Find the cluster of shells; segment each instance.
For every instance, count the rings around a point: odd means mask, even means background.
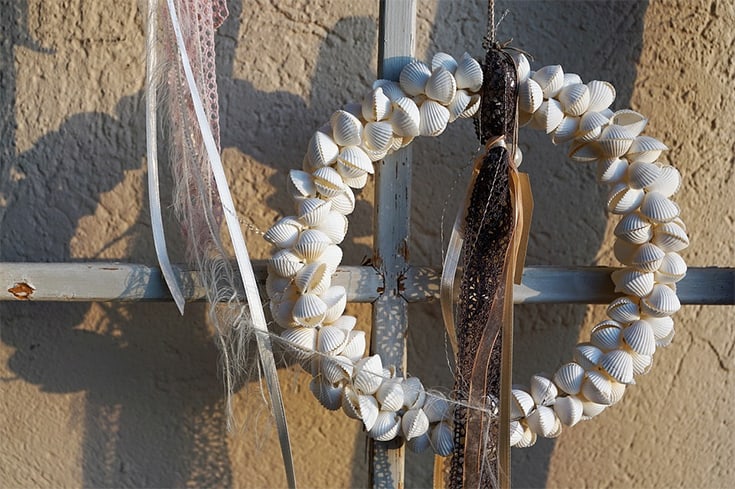
[[[621,399],[627,386],[634,383],[634,376],[645,373],[650,368],[656,348],[668,345],[674,334],[672,315],[681,307],[676,292],[676,283],[684,277],[687,267],[679,252],[689,246],[686,228],[679,216],[679,207],[670,198],[680,188],[681,176],[674,167],[656,161],[667,146],[655,138],[641,134],[647,123],[645,116],[630,110],[611,111],[610,107],[616,96],[612,85],[603,81],[594,81],[584,84],[578,75],[563,72],[560,66],[546,66],[532,72],[525,55],[514,55],[519,77],[519,122],[547,132],[555,144],[570,142],[570,156],[574,161],[596,163],[598,180],[609,188],[606,206],[610,213],[622,216],[615,228],[614,256],[625,266],[612,274],[615,291],[624,294],[608,305],[606,319],[593,327],[589,341],[576,345],[572,362],[563,365],[552,375],[533,375],[529,387],[513,386],[511,405],[511,445],[521,447],[533,446],[538,436],[554,437],[559,435],[563,426],[572,426],[581,420],[593,417]]]
[[[453,450],[450,403],[444,395],[426,391],[417,377],[401,377],[394,366],[384,366],[379,355],[365,356],[366,343],[365,332],[354,329],[356,318],[344,314],[347,295],[344,287],[331,285],[331,279],[342,259],[341,243],[347,231],[347,216],[354,211],[355,201],[353,190],[364,187],[376,161],[407,145],[417,136],[437,136],[455,119],[472,117],[479,107],[482,70],[478,62],[466,53],[458,60],[444,53],[437,53],[429,66],[419,61],[410,62],[401,72],[399,82],[378,79],[360,103],[349,104],[333,113],[329,121],[310,138],[302,170],[291,170],[289,177],[297,215],[282,218],[265,233],[265,239],[278,248],[270,260],[266,287],[273,319],[284,328],[281,338],[292,354],[313,377],[309,387],[321,404],[329,410],[342,409],[348,416],[361,420],[369,436],[382,442],[402,436],[413,450],[422,451],[431,446],[435,453],[446,456]]]

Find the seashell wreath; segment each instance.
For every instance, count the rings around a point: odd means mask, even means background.
[[[270,260],[266,287],[273,319],[285,328],[280,337],[295,358],[314,376],[309,388],[326,409],[342,410],[350,417],[361,420],[370,437],[383,442],[402,436],[415,452],[430,447],[439,455],[448,456],[453,450],[452,402],[440,393],[427,392],[417,377],[401,377],[394,366],[384,366],[379,355],[365,357],[366,333],[353,330],[357,318],[345,315],[346,290],[330,282],[343,257],[340,246],[348,227],[347,217],[355,208],[353,189],[362,188],[373,171],[372,163],[411,143],[416,136],[439,136],[450,121],[472,117],[479,108],[483,69],[467,52],[458,61],[446,53],[437,53],[429,66],[416,60],[403,68],[398,82],[378,79],[360,103],[352,103],[337,111],[310,139],[302,170],[291,170],[289,180],[298,215],[280,218],[263,237],[278,248]],[[555,144],[571,142],[570,156],[574,161],[597,163],[598,180],[608,186],[607,210],[623,216],[615,228],[615,256],[625,267],[612,273],[616,291],[624,294],[609,304],[606,319],[593,328],[590,340],[576,345],[573,361],[562,366],[551,376],[533,375],[529,388],[514,386],[511,404],[511,446],[531,447],[538,436],[557,437],[563,425],[570,426],[594,416],[621,399],[627,385],[634,383],[634,375],[648,372],[656,348],[670,344],[674,333],[672,316],[680,307],[675,284],[685,276],[687,266],[678,253],[688,246],[688,238],[676,204],[670,198],[680,187],[681,176],[674,167],[655,162],[666,146],[656,139],[641,134],[648,119],[632,110],[610,111],[616,93],[612,84],[600,80],[584,84],[578,75],[564,72],[560,66],[546,66],[533,72],[525,55],[515,53],[519,87],[519,123],[547,132]],[[520,164],[520,152],[517,148],[516,164]]]

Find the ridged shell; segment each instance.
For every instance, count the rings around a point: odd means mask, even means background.
[[[423,407],[422,407],[430,423],[435,423],[449,418],[451,414],[450,407],[448,400],[442,396],[433,393],[433,394],[427,396]]]
[[[545,406],[539,406],[532,412],[529,415],[526,419],[528,427],[538,435],[545,437],[553,437],[551,436],[556,430],[556,425],[559,421],[553,409]]]
[[[352,331],[355,327],[357,322],[357,318],[353,316],[343,315],[336,320],[329,324],[332,326],[338,327],[346,331]]]
[[[519,86],[519,110],[531,114],[535,113],[537,111],[544,99],[542,90],[539,84],[534,80],[529,78]]]
[[[269,264],[277,275],[281,277],[293,277],[304,265],[303,259],[295,254],[290,249],[283,249],[276,252],[269,260]]]
[[[389,441],[395,438],[400,433],[401,423],[401,419],[398,413],[382,411],[378,413],[378,414],[374,424],[369,432],[370,437],[378,441]]]
[[[569,155],[574,161],[583,162],[592,162],[602,158],[602,151],[599,145],[596,141],[582,142],[578,139],[575,139],[569,151]]]
[[[449,424],[442,422],[434,426],[431,431],[431,443],[434,451],[437,455],[444,456],[448,456],[453,452],[454,442],[454,435],[453,430]]]
[[[325,379],[332,383],[336,384],[342,382],[351,378],[354,367],[351,360],[343,356],[333,356],[331,357],[324,357],[319,359],[321,366],[321,372]]]
[[[325,313],[324,322],[329,324],[337,320],[344,312],[345,306],[346,308],[347,296],[346,289],[341,286],[331,286],[320,296],[327,306],[327,309]]]
[[[393,101],[393,111],[390,120],[393,128],[393,132],[397,135],[405,137],[414,137],[419,135],[419,125],[421,120],[418,106],[410,99],[406,97],[402,97]]]
[[[303,227],[294,217],[289,216],[283,218],[278,221],[265,232],[263,236],[265,240],[280,248],[292,248],[298,240],[299,234]]]
[[[511,447],[515,446],[522,440],[525,428],[518,420],[510,421],[510,445]]]
[[[289,351],[295,359],[300,360],[306,359],[313,354],[316,349],[317,339],[317,330],[313,328],[295,327],[297,328],[288,328],[281,333],[281,338],[285,341],[289,343]]]
[[[626,387],[628,384],[621,383],[616,381],[611,381],[611,405],[617,403],[623,396],[625,392]],[[630,382],[633,384],[636,382],[632,381]]]
[[[534,114],[532,121],[532,127],[544,131],[548,134],[552,133],[560,124],[564,117],[564,114],[558,101],[554,99],[548,99],[541,103],[538,109]]]
[[[356,390],[363,394],[374,394],[378,389],[383,381],[382,372],[382,362],[380,356],[375,355],[361,359],[357,362],[355,366],[356,375],[353,381],[353,385]]]
[[[404,401],[404,395],[402,386],[400,381],[396,379],[387,380],[382,383],[375,395],[380,405],[380,409],[383,411],[398,411],[403,407]]]
[[[689,243],[689,239],[685,231],[680,225],[675,222],[669,222],[654,227],[652,242],[658,246],[663,250],[667,252],[678,252],[688,247]]]
[[[661,317],[670,316],[677,312],[681,307],[680,301],[675,291],[671,289],[668,285],[662,284],[655,284],[650,295],[641,299],[641,310],[647,315],[655,317]]]
[[[342,242],[346,234],[348,226],[348,222],[345,216],[335,211],[330,211],[328,215],[314,228],[323,232],[329,238],[332,243],[337,244]]]
[[[374,170],[372,162],[367,154],[360,148],[356,146],[349,146],[342,149],[338,158],[338,168],[345,168],[348,170],[344,172],[340,170],[344,177],[351,178],[355,178],[360,176],[364,173],[373,174]]]
[[[449,122],[452,122],[458,118],[464,113],[471,101],[472,97],[467,91],[461,89],[456,92],[455,96],[448,106],[448,109],[450,114],[449,118]]]
[[[579,393],[584,376],[584,368],[577,363],[571,362],[560,367],[554,375],[554,382],[561,391],[574,395]]]
[[[646,272],[642,272],[638,270],[627,268],[617,270],[611,274],[612,279],[615,284],[615,292],[620,292],[638,297],[644,297],[650,293],[654,284],[653,273]]]
[[[668,149],[667,146],[657,139],[649,136],[638,136],[629,148],[627,156],[631,161],[651,162],[655,162],[663,151]]]
[[[402,384],[404,392],[404,406],[410,409],[423,406],[426,397],[426,393],[423,385],[418,377],[411,377],[403,379]]]
[[[405,439],[409,440],[427,433],[429,426],[429,421],[426,415],[422,409],[418,408],[414,409],[411,409],[405,412],[402,417],[402,429]]]
[[[650,369],[653,359],[653,355],[641,355],[633,351],[632,350],[631,355],[633,359],[633,367],[635,375],[641,375],[647,373]]]
[[[400,87],[399,83],[391,80],[380,79],[373,82],[372,89],[381,88],[386,96],[392,101],[394,101],[399,98],[406,96],[406,93]]]
[[[643,190],[630,188],[626,183],[617,183],[612,186],[607,198],[607,209],[614,214],[626,214],[632,212],[638,208],[644,200],[645,194]]]
[[[537,406],[548,406],[553,404],[558,394],[558,391],[556,386],[552,380],[544,376],[536,374],[531,377],[530,386],[531,395],[534,401]]]
[[[561,65],[551,65],[549,66],[545,66],[536,71],[531,77],[534,80],[538,83],[542,90],[544,98],[555,97],[563,85],[564,75]]]
[[[663,195],[657,192],[648,192],[641,205],[641,214],[656,223],[662,223],[669,222],[679,216],[680,210],[677,204]]]
[[[308,145],[307,156],[310,163],[315,167],[327,166],[334,163],[339,153],[339,148],[334,140],[328,135],[317,130],[312,137]]]
[[[305,198],[300,200],[298,208],[298,219],[307,226],[316,226],[325,218],[331,209],[331,202],[317,198]]]
[[[366,430],[369,431],[374,427],[378,419],[379,411],[377,400],[372,395],[359,395],[358,398],[360,419],[362,420]]]
[[[561,122],[553,132],[552,135],[552,142],[555,144],[560,144],[572,140],[575,136],[578,130],[579,121],[579,117],[565,116]]]
[[[602,355],[602,353],[600,349],[589,343],[579,343],[575,348],[573,357],[575,362],[581,366],[585,371],[593,369],[597,366]],[[569,392],[570,394],[574,394],[573,392]]]
[[[654,276],[656,282],[664,284],[675,283],[684,278],[686,274],[687,268],[686,264],[679,254],[671,252],[665,255],[659,267]]]
[[[634,140],[635,136],[629,132],[627,128],[615,124],[611,124],[604,127],[600,135],[597,140],[603,152],[604,157],[609,158],[617,158],[626,154]]]
[[[349,417],[353,419],[361,419],[360,414],[360,410],[359,395],[351,386],[347,385],[344,389],[342,400],[342,409],[345,414]]]
[[[625,127],[631,135],[638,136],[644,129],[648,121],[646,117],[636,111],[625,109],[627,110],[622,110],[616,111],[611,119],[611,123]]]
[[[604,354],[600,360],[600,368],[608,375],[617,382],[623,384],[628,384],[633,382],[633,362],[630,354],[622,350],[613,350]]]
[[[651,243],[644,243],[638,247],[637,251],[634,254],[631,263],[632,266],[637,269],[646,272],[653,272],[658,269],[665,255],[665,253],[657,246]]]
[[[326,263],[330,272],[330,274],[334,274],[337,268],[340,264],[343,256],[343,253],[340,247],[332,244],[326,247],[322,253],[315,261]]]
[[[655,337],[651,326],[646,320],[636,320],[623,330],[623,339],[630,349],[641,355],[653,355],[656,347],[655,342]]]
[[[656,181],[659,177],[662,171],[661,167],[653,163],[649,163],[637,161],[631,163],[628,169],[628,183],[633,188],[638,188],[642,189],[647,187]]]
[[[511,419],[514,420],[524,418],[535,408],[535,403],[531,394],[520,388],[512,388],[511,407]]]
[[[589,105],[587,110],[590,112],[600,112],[609,107],[614,102],[616,95],[616,93],[613,85],[608,82],[596,80],[587,83],[590,97]]]
[[[342,403],[343,389],[339,386],[332,385],[326,382],[320,377],[316,377],[311,380],[309,387],[312,393],[322,405],[329,410],[337,410],[341,407]]]
[[[325,303],[318,296],[311,294],[305,294],[298,299],[294,305],[292,314],[295,322],[306,327],[314,327],[320,325],[323,319],[327,308]]]
[[[521,53],[513,53],[512,56],[516,67],[518,84],[520,85],[524,83],[530,75],[530,64],[526,56]]]
[[[587,86],[581,83],[576,84],[571,84],[563,87],[558,94],[558,99],[564,113],[573,116],[580,116],[586,112],[589,105],[590,97],[589,90]]]
[[[602,127],[609,123],[609,118],[599,112],[590,112],[589,110],[581,116],[580,121],[578,141],[590,141],[597,138],[601,133]]]
[[[424,93],[426,84],[432,73],[429,67],[421,61],[415,60],[406,65],[401,71],[399,78],[400,87],[407,95],[415,96]]]
[[[336,110],[330,118],[330,123],[332,128],[334,141],[340,146],[354,146],[359,145],[362,139],[362,134],[363,126],[359,119],[353,115],[343,110]]]
[[[422,435],[414,438],[407,442],[408,448],[415,453],[422,453],[431,446],[430,432],[427,432]]]
[[[329,288],[331,281],[331,274],[329,274],[326,264],[315,262],[306,265],[295,275],[294,282],[300,293],[305,294],[312,293],[318,296],[322,294]]]
[[[345,216],[350,214],[354,211],[355,203],[355,199],[353,191],[349,188],[345,188],[343,192],[333,197],[329,198],[329,202],[331,203],[331,209]]]
[[[363,331],[349,331],[348,337],[348,341],[342,352],[342,355],[348,358],[353,362],[355,362],[362,358],[365,352],[366,345],[365,332]]]
[[[616,239],[614,242],[613,249],[614,255],[617,260],[623,264],[627,265],[631,265],[633,258],[640,245],[632,244],[624,240]]]
[[[469,53],[465,52],[458,62],[454,75],[458,89],[466,89],[472,92],[476,92],[480,90],[483,80],[483,73],[480,65]]]
[[[658,341],[659,341],[669,336],[672,332],[674,328],[674,322],[672,318],[668,316],[664,317],[658,318],[646,318],[646,321],[651,327],[658,347]]]
[[[295,300],[291,300],[291,297],[280,301],[275,298],[271,298],[269,308],[272,316],[276,323],[285,328],[296,327],[300,325],[294,321],[292,313]]]
[[[620,323],[628,323],[636,320],[640,318],[640,311],[637,303],[627,296],[625,297],[618,297],[607,306],[607,314],[611,319]]]
[[[338,355],[347,343],[348,335],[343,329],[332,326],[322,326],[319,331],[317,346],[319,352],[328,355]]]
[[[561,423],[567,426],[573,426],[581,420],[583,413],[583,404],[581,400],[576,397],[571,396],[559,397],[554,405],[554,410]]]
[[[472,95],[469,103],[463,112],[459,114],[459,118],[472,118],[480,107],[481,97],[477,94]]]
[[[426,83],[425,92],[427,96],[443,105],[448,105],[454,97],[457,90],[456,80],[450,71],[442,67],[434,68],[432,75]]]
[[[345,185],[352,188],[359,189],[363,188],[367,183],[368,177],[368,173],[363,173],[362,175],[352,178],[345,177],[344,180]]]
[[[384,120],[390,114],[391,108],[391,101],[381,87],[376,87],[369,92],[363,99],[361,106],[361,113],[365,120],[371,122]]]
[[[439,136],[445,129],[449,120],[450,115],[449,110],[438,102],[433,100],[426,100],[421,106],[419,110],[420,118],[419,134],[422,136]]]
[[[675,168],[669,165],[661,167],[661,173],[656,180],[645,189],[651,192],[657,192],[669,198],[679,190],[681,183],[681,173]]]
[[[597,167],[597,178],[598,182],[606,184],[613,184],[622,181],[626,174],[629,165],[626,160],[615,158],[611,159],[603,159],[598,162]]]
[[[289,181],[291,189],[290,193],[295,197],[299,196],[304,197],[316,197],[316,187],[313,180],[313,176],[309,173],[301,170],[292,169],[289,173]]]
[[[532,446],[536,443],[537,439],[537,434],[525,424],[522,424],[524,430],[521,438],[515,446],[519,448],[526,448]]]
[[[599,323],[593,327],[590,338],[590,342],[604,352],[617,349],[620,345],[622,334],[621,326],[617,321],[607,320]]]
[[[607,406],[608,405],[596,403],[589,401],[582,401],[583,409],[583,414],[582,419],[584,420],[589,419],[599,414],[604,411]]]
[[[295,253],[310,262],[316,260],[325,250],[332,243],[328,236],[324,233],[315,229],[307,229],[301,233],[297,242],[293,249]]]
[[[624,240],[632,244],[641,244],[649,242],[653,236],[653,229],[649,221],[643,218],[638,212],[625,215],[616,226],[614,230],[614,235],[619,238]]]
[[[379,122],[368,122],[365,127],[363,133],[363,143],[366,148],[367,149],[380,152],[389,150],[393,139],[393,129],[391,123],[384,121]]]
[[[585,372],[585,380],[584,380],[581,393],[588,400],[595,403],[606,405],[612,404],[612,386],[610,380],[602,373],[594,370]]]
[[[343,192],[345,188],[345,183],[342,176],[333,168],[328,166],[318,168],[313,172],[314,180],[318,193],[328,198],[334,197]]]
[[[438,52],[432,57],[431,66],[431,70],[434,71],[438,68],[442,68],[446,70],[451,73],[455,72],[458,66],[458,64],[454,57],[446,53],[442,52]]]

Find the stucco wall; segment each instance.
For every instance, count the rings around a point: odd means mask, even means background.
[[[172,304],[114,304],[0,303],[0,487],[277,487],[285,484],[274,430],[255,383],[242,387],[235,401],[239,429],[226,434],[221,383],[203,305],[191,305],[182,320]],[[0,3],[0,159],[0,260],[5,261],[64,261],[109,260],[155,263],[146,205],[143,107],[144,49],[141,7],[134,2],[12,0]],[[618,90],[617,108],[631,107],[650,116],[650,131],[671,146],[664,159],[680,168],[686,183],[677,198],[693,242],[685,257],[691,266],[734,266],[735,63],[735,14],[730,0],[674,2],[498,2],[498,12],[510,9],[498,32],[545,64],[557,63],[587,79],[610,80]],[[217,38],[223,153],[239,212],[261,230],[291,210],[284,183],[287,169],[298,166],[309,136],[341,103],[358,97],[375,75],[378,2],[341,0],[259,1],[231,4],[231,14]],[[735,487],[732,405],[735,400],[735,308],[687,306],[676,316],[678,332],[672,346],[657,354],[653,370],[627,391],[623,402],[598,417],[530,449],[512,452],[515,487]],[[522,130],[523,168],[531,174],[536,202],[528,264],[611,264],[611,232],[591,167],[571,163],[543,137]],[[281,369],[299,480],[303,487],[363,487],[367,482],[366,442],[357,422],[321,409],[308,391],[308,377],[294,368]],[[440,214],[453,215],[459,194],[445,184],[462,178],[475,145],[471,122],[451,126],[440,139],[415,142],[411,260],[416,265],[441,265]],[[601,306],[517,306],[515,378],[523,383],[533,371],[551,371],[570,358],[572,345],[603,315]],[[416,55],[425,59],[438,50],[480,55],[485,23],[485,2],[420,1]],[[437,303],[411,306],[409,369],[429,386],[451,387]],[[371,254],[372,185],[361,191],[345,245],[345,264],[355,264]],[[408,455],[408,487],[431,485],[431,456]],[[248,234],[254,257],[265,258],[269,249],[256,233]],[[349,305],[367,327],[369,305]]]

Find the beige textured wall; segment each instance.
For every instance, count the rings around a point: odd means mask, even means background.
[[[172,304],[0,304],[0,487],[276,487],[285,485],[275,434],[254,383],[239,391],[235,404],[240,427],[232,436],[224,428],[222,390],[203,305],[191,306],[182,320]],[[115,260],[154,263],[144,181],[142,9],[134,2],[12,0],[0,2],[0,159],[0,260],[5,261]],[[678,198],[693,241],[685,259],[693,266],[734,266],[735,62],[735,14],[730,0],[642,2],[500,2],[498,11],[511,10],[499,30],[542,63],[558,63],[584,78],[612,80],[619,92],[616,108],[632,107],[650,116],[650,131],[672,147],[664,159],[680,168],[686,183]],[[217,39],[223,150],[239,212],[261,230],[291,209],[284,187],[286,170],[299,165],[309,134],[343,102],[358,97],[375,75],[377,2],[340,0],[258,1],[236,5]],[[655,368],[626,393],[624,401],[601,416],[531,448],[512,452],[515,487],[735,487],[732,405],[735,400],[735,308],[687,306],[677,316],[678,333],[672,346],[656,355]],[[610,230],[591,168],[570,163],[542,137],[523,130],[524,168],[532,175],[536,205],[528,264],[611,264]],[[325,413],[309,393],[307,376],[285,367],[282,374],[299,479],[303,487],[363,487],[367,482],[366,443],[357,423],[338,413]],[[470,122],[451,127],[440,139],[415,142],[411,260],[418,265],[440,266],[439,214],[453,215],[457,199],[444,182],[461,180],[475,144]],[[572,345],[603,315],[601,306],[518,306],[515,377],[521,383],[535,371],[551,371],[570,358]],[[479,55],[485,21],[483,2],[420,1],[416,54],[425,59],[438,50]],[[450,387],[437,304],[411,306],[409,369],[429,386]],[[345,248],[347,265],[370,256],[371,185],[361,193]],[[430,487],[431,456],[409,455],[408,487]],[[251,232],[255,257],[267,257],[267,246]],[[370,307],[351,305],[349,309],[367,319]]]

